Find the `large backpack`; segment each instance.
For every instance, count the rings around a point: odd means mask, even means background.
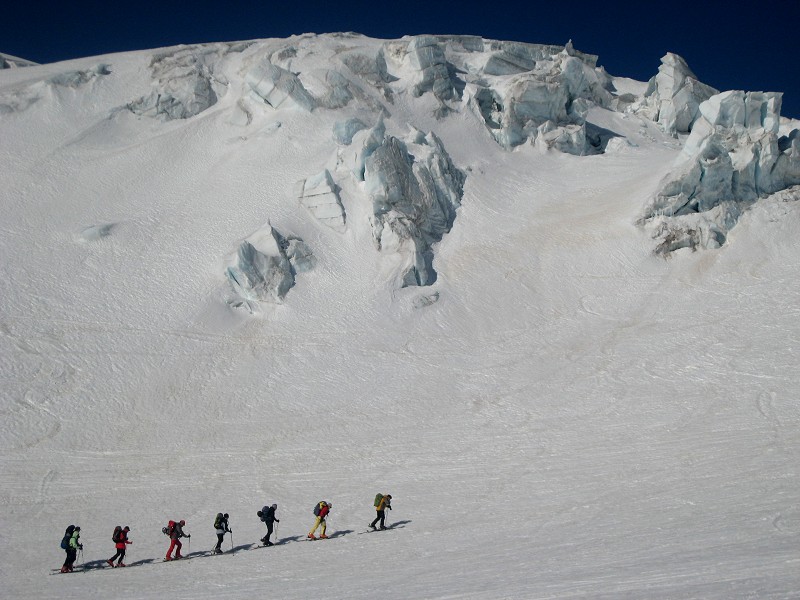
[[[222,527],[223,513],[218,513],[216,516],[214,523],[214,528],[217,529],[221,529]]]
[[[379,493],[375,497],[374,503],[374,507],[377,508],[379,507],[384,497],[383,495]]]
[[[122,527],[118,525],[119,526],[116,526],[112,535],[112,540],[114,543],[118,543],[121,541]]]
[[[171,537],[174,531],[176,526],[176,522],[174,520],[170,520],[167,527],[162,528],[162,532],[166,535]]]
[[[323,503],[324,502],[320,502],[316,504],[313,510],[313,514],[316,516],[319,516],[320,514],[321,506]]]
[[[64,537],[63,537],[60,545],[62,549],[66,550],[69,546],[69,542],[71,538],[74,531],[75,527],[74,525],[69,525],[66,529]]]

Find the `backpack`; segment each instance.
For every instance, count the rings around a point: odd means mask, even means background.
[[[214,528],[217,529],[221,529],[222,527],[223,513],[218,513],[216,516],[214,523]]]
[[[313,514],[316,516],[318,516],[320,515],[321,505],[324,503],[320,502],[316,504],[313,510]]]
[[[167,527],[162,528],[162,533],[163,533],[168,536],[172,535],[175,529],[176,523],[174,520],[170,520]]]
[[[377,508],[379,507],[384,497],[383,495],[379,493],[375,497],[374,503],[374,507]]]
[[[62,549],[66,550],[69,546],[69,542],[71,538],[74,531],[75,527],[74,525],[69,525],[66,530],[63,538],[60,545]]]
[[[121,541],[122,527],[118,525],[119,526],[116,526],[112,535],[112,540],[114,543],[118,543]]]

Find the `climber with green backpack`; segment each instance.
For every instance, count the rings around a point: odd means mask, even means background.
[[[380,520],[380,529],[383,530],[387,529],[385,526],[385,510],[387,509],[392,510],[391,503],[392,496],[388,494],[384,495],[379,493],[375,496],[374,503],[374,507],[378,513],[376,517],[369,526],[372,530],[376,530],[376,523]]]
[[[214,527],[216,531],[218,542],[212,554],[220,554],[223,552],[221,549],[225,533],[232,533],[232,531],[228,525],[229,514],[217,513],[214,523]]]

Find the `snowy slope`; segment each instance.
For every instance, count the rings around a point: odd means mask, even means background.
[[[654,256],[655,241],[636,221],[681,152],[682,142],[637,113],[587,102],[586,123],[614,135],[599,152],[570,153],[542,147],[547,131],[507,148],[499,143],[518,130],[488,127],[474,101],[481,79],[500,92],[513,87],[494,55],[467,37],[449,60],[459,71],[439,70],[434,49],[409,62],[409,41],[384,42],[350,35],[135,52],[0,72],[0,256],[0,399],[3,415],[0,431],[0,568],[8,598],[310,598],[790,598],[800,596],[800,408],[798,401],[800,206],[792,189],[750,204],[721,248]],[[387,132],[415,152],[414,169],[424,165],[427,147],[414,130],[435,134],[465,180],[454,222],[432,246],[435,280],[430,286],[401,286],[417,243],[376,224],[371,186],[391,181],[392,174],[361,182],[354,174],[359,149],[381,120]],[[277,304],[238,298],[224,274],[238,247],[268,223],[282,235],[299,237],[314,252],[314,268],[294,273],[294,284]],[[298,183],[328,169],[347,220],[342,232],[320,220],[298,200]],[[64,561],[58,539],[70,522],[82,526],[86,572],[48,577]],[[161,564],[168,542],[159,530],[172,518],[186,518],[194,561]],[[116,524],[131,526],[130,570],[102,569]],[[394,531],[363,536],[378,491],[392,493]],[[204,557],[216,541],[211,523],[217,511],[230,512],[235,554]],[[306,542],[313,504],[322,498],[333,502],[328,541]],[[264,529],[254,512],[277,502],[281,546],[255,549]],[[351,118],[365,125],[348,145],[332,133]],[[267,57],[282,70],[250,84]],[[619,79],[619,90],[640,95],[645,85]],[[500,64],[526,57],[507,48]],[[558,126],[575,135],[576,116]]]

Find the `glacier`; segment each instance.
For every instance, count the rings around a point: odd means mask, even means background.
[[[308,598],[486,598],[790,598],[798,596],[797,542],[800,531],[798,359],[800,188],[797,169],[799,121],[783,115],[780,91],[712,90],[673,52],[653,59],[653,79],[638,81],[607,72],[598,57],[566,44],[527,44],[468,35],[416,35],[390,40],[340,33],[159,48],[0,70],[0,307],[0,520],[4,594],[11,598]],[[58,537],[69,523],[82,526],[81,575],[46,577],[64,560]],[[166,520],[187,521],[186,561],[163,565]],[[109,572],[110,535],[116,525],[131,525],[130,568]],[[328,540],[309,542],[311,506],[322,498],[333,501]],[[389,531],[367,536],[376,491],[394,495]],[[276,547],[259,549],[263,528],[254,511],[273,502],[280,506]],[[230,512],[232,530],[221,556],[209,556],[216,512]]]

